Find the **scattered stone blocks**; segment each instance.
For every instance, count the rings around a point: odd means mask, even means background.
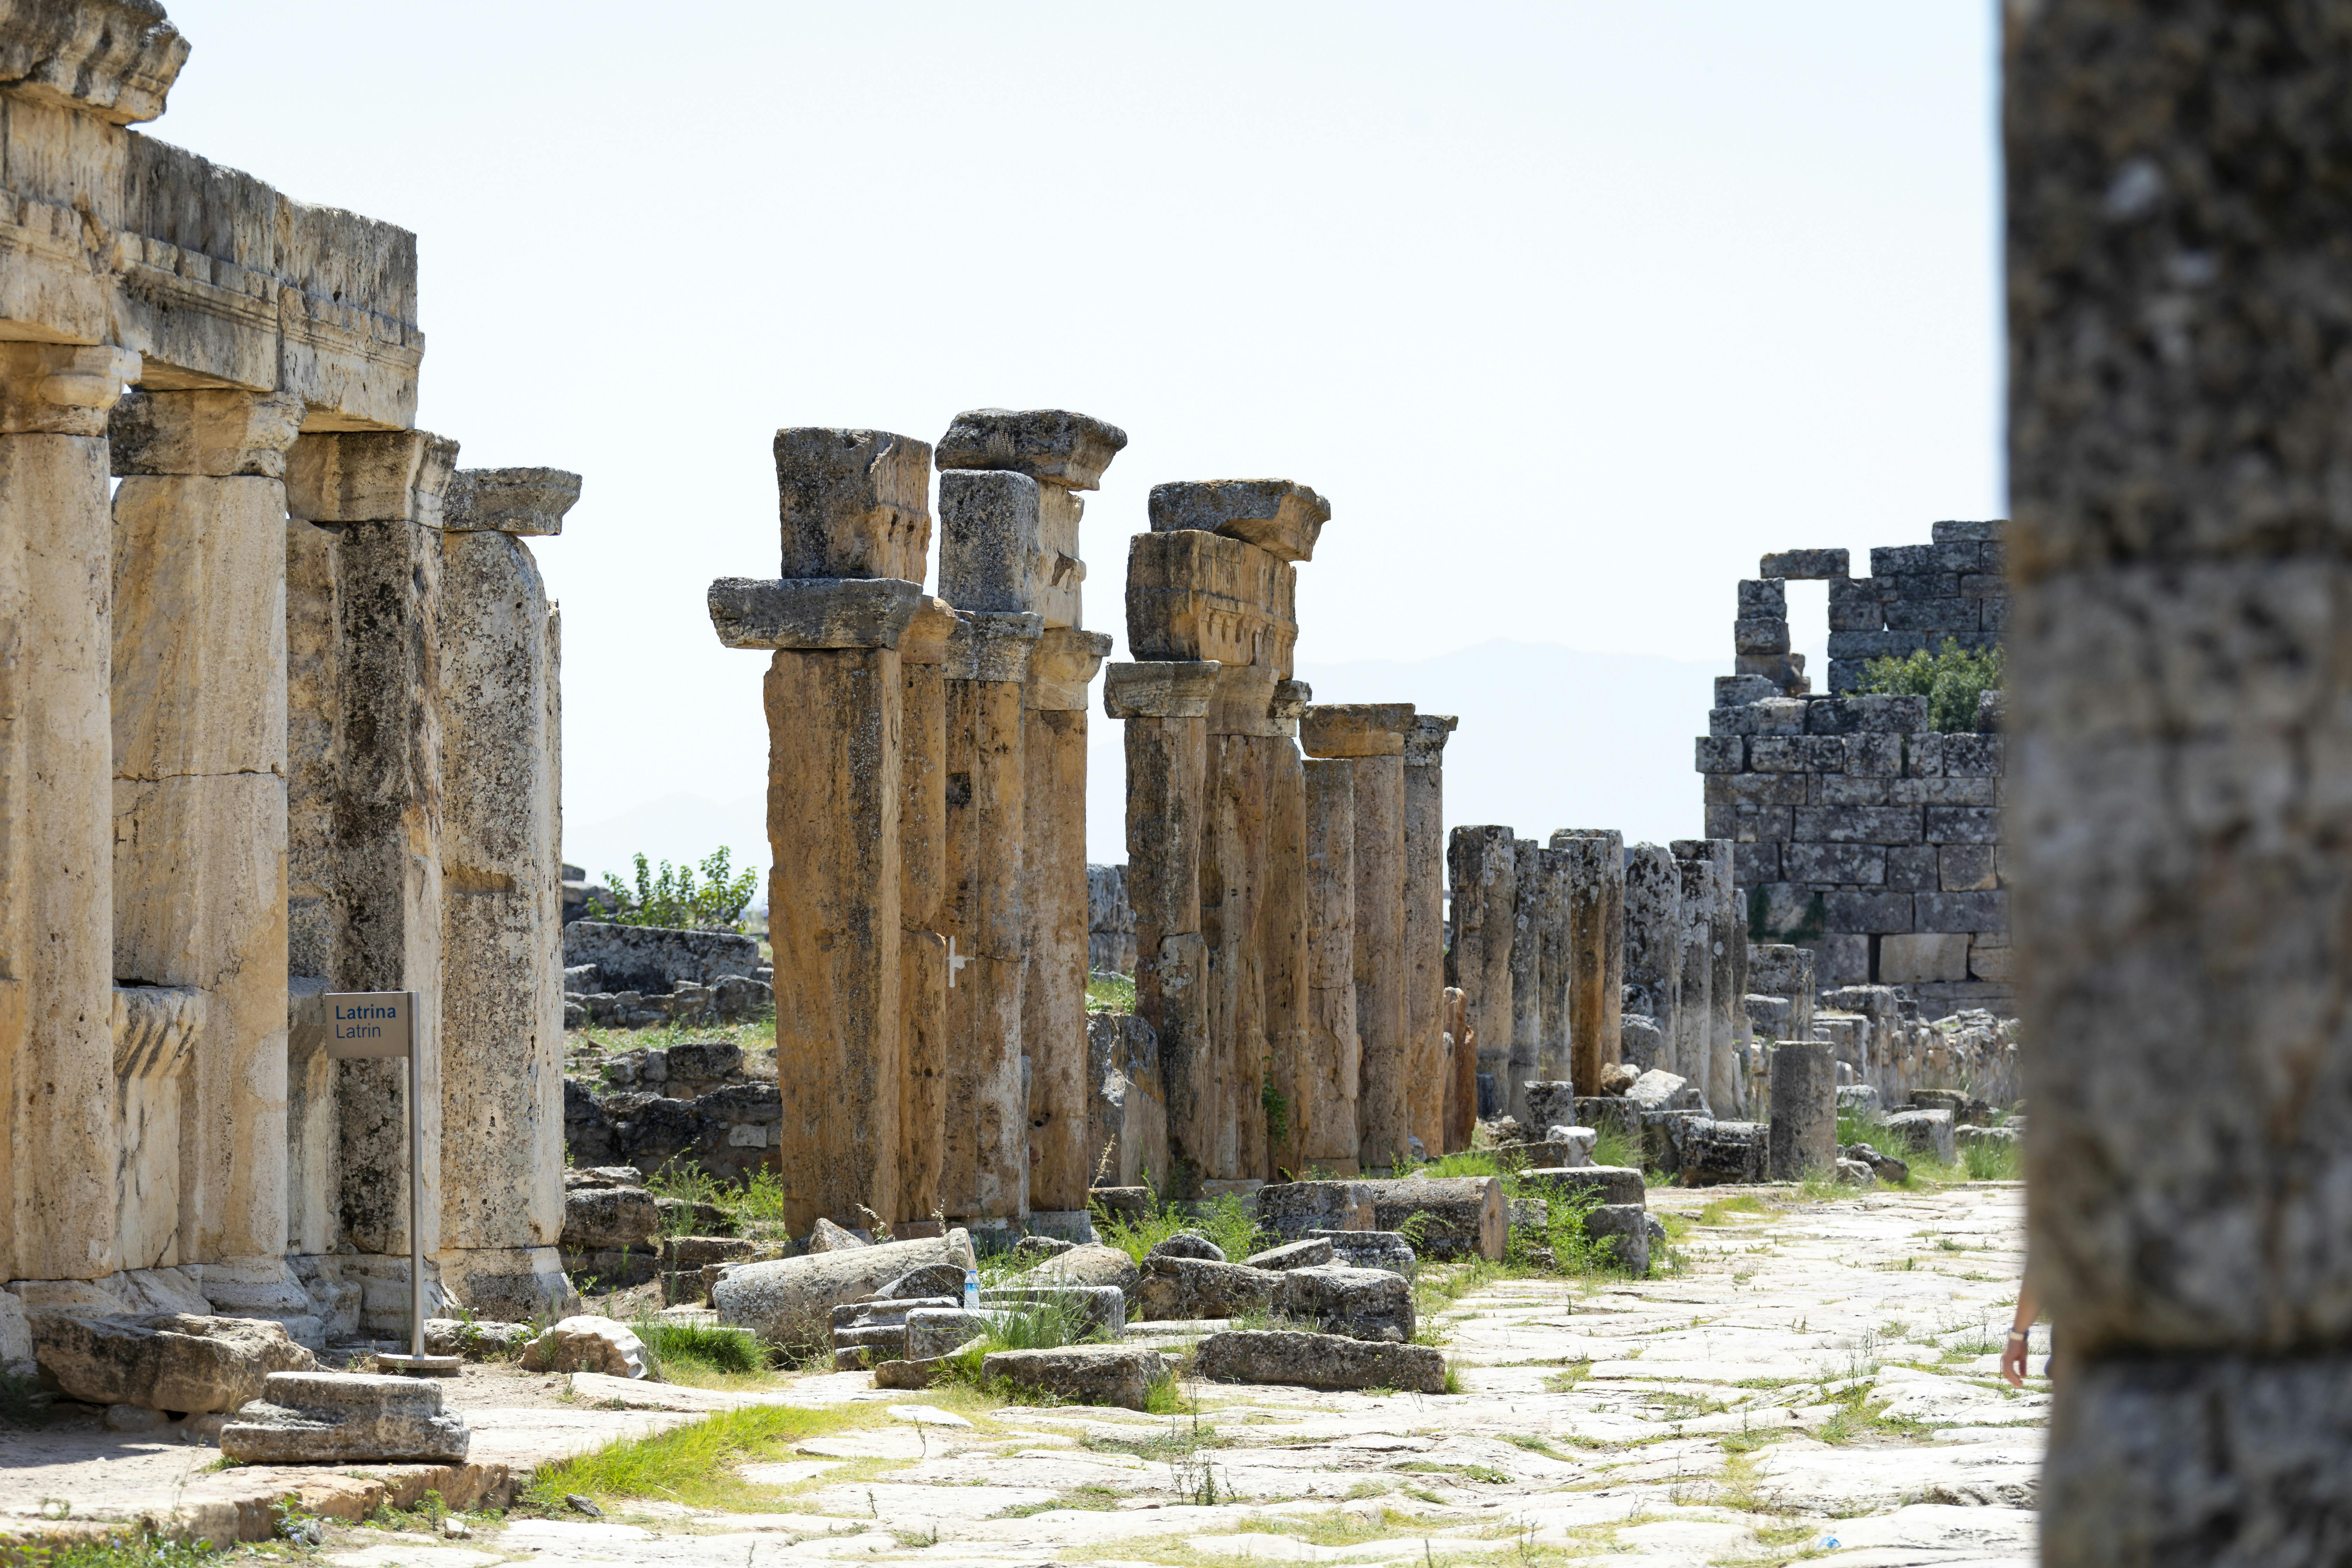
[[[221,1430],[218,1440],[223,1457],[245,1464],[399,1463],[456,1464],[464,1461],[470,1446],[470,1433],[461,1415],[443,1409],[443,1386],[433,1380],[308,1372],[278,1372],[268,1375],[258,1399],[245,1405]]]
[[[1368,1342],[1351,1338],[1285,1331],[1227,1331],[1207,1336],[1196,1349],[1195,1363],[1199,1375],[1210,1381],[1290,1384],[1322,1389],[1386,1388],[1427,1394],[1445,1392],[1445,1367],[1444,1354],[1433,1347]]]

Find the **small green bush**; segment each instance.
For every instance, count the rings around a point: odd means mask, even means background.
[[[635,854],[634,900],[629,898],[624,879],[608,872],[605,884],[622,892],[625,906],[604,916],[611,923],[666,928],[742,931],[742,912],[757,890],[759,877],[755,868],[732,872],[730,851],[723,846],[700,861],[698,884],[695,866],[677,867],[661,860],[657,874],[650,870],[646,855]]]
[[[1981,650],[1964,649],[1948,638],[1936,653],[1919,649],[1902,658],[1889,657],[1869,660],[1864,668],[1864,692],[1924,696],[1928,699],[1928,727],[1942,732],[1971,732],[1975,730],[1979,698],[1986,689],[1999,689],[2003,681],[2003,653],[1999,647]]]
[[[1134,1221],[1097,1208],[1093,1218],[1100,1242],[1125,1251],[1139,1266],[1153,1247],[1181,1231],[1201,1234],[1216,1245],[1234,1263],[1267,1245],[1249,1211],[1237,1195],[1228,1194],[1200,1203],[1180,1204],[1161,1197],[1154,1191],[1151,1210]]]
[[[1960,1147],[1960,1162],[1969,1181],[2014,1181],[2021,1177],[2021,1152],[2016,1143],[2005,1141],[1982,1140],[1967,1142]]]
[[[746,1330],[712,1324],[643,1319],[630,1325],[653,1358],[656,1372],[677,1362],[697,1363],[717,1373],[746,1373],[762,1370],[766,1356],[753,1335]]]

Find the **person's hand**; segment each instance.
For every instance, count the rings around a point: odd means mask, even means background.
[[[2026,1363],[2029,1346],[2028,1333],[2022,1330],[2012,1330],[2007,1336],[2000,1361],[2000,1373],[2012,1387],[2022,1387],[2026,1373]]]

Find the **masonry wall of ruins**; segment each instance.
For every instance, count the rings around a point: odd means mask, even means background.
[[[2007,879],[2000,826],[2005,757],[1997,701],[1982,707],[1975,733],[1942,733],[1929,728],[1926,698],[1857,693],[1868,659],[1952,646],[1974,650],[1999,646],[2008,617],[1999,522],[1937,522],[1932,544],[1873,549],[1871,577],[1851,578],[1845,550],[1801,550],[1763,556],[1759,578],[1739,584],[1736,675],[1717,679],[1708,735],[1696,742],[1708,837],[1734,841],[1734,870],[1752,941],[1798,943],[1815,952],[1821,985],[1904,984],[1933,1013],[2012,1006]],[[1830,605],[1831,694],[1815,695],[1790,645],[1785,582],[1825,578]]]
[[[414,236],[351,213],[310,205],[129,128],[159,114],[188,47],[152,5],[84,0],[11,14],[0,50],[0,1077],[12,1110],[0,1150],[0,1266],[27,1310],[215,1310],[276,1319],[306,1342],[401,1323],[406,1275],[404,1086],[394,1064],[329,1062],[316,1015],[326,990],[413,989],[423,1005],[427,1250],[442,1281],[483,1310],[529,1316],[572,1300],[552,1249],[561,1223],[561,992],[557,970],[558,676],[554,618],[522,538],[555,531],[578,480],[549,470],[456,473],[457,443],[412,429],[420,356]]]

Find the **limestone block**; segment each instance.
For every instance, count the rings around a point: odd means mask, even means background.
[[[46,1310],[30,1316],[35,1354],[44,1378],[69,1397],[98,1405],[123,1405],[187,1413],[229,1411],[261,1394],[268,1374],[315,1367],[312,1353],[292,1341],[280,1324],[255,1320],[182,1313],[136,1318],[86,1316]]]
[[[1335,1262],[1336,1257],[1328,1239],[1314,1238],[1286,1243],[1256,1253],[1242,1260],[1245,1267],[1277,1271],[1318,1267]]]
[[[1902,1110],[1885,1118],[1889,1135],[1915,1154],[1923,1154],[1949,1164],[1956,1157],[1955,1118],[1949,1109]]]
[[[722,577],[714,581],[708,593],[709,613],[722,645],[730,647],[808,650],[895,649],[924,598],[919,581],[889,578],[828,578],[777,581]]]
[[[565,1193],[561,1245],[569,1251],[604,1250],[650,1245],[660,1233],[660,1215],[652,1194],[640,1187],[581,1187]]]
[[[1219,668],[1215,693],[1208,715],[1208,732],[1213,736],[1240,736],[1276,737],[1297,726],[1273,717],[1276,692],[1280,684],[1272,670],[1262,666],[1226,666]]]
[[[1555,1199],[1578,1197],[1588,1193],[1598,1194],[1600,1205],[1641,1206],[1646,1203],[1646,1184],[1643,1171],[1630,1167],[1588,1165],[1569,1167],[1535,1167],[1521,1172],[1522,1188]]]
[[[1587,1211],[1581,1219],[1584,1234],[1604,1256],[1612,1256],[1617,1264],[1637,1278],[1648,1273],[1651,1237],[1648,1213],[1641,1205],[1602,1205]]]
[[[1472,1176],[1372,1181],[1364,1183],[1373,1201],[1375,1230],[1398,1230],[1412,1223],[1415,1250],[1423,1257],[1443,1258],[1478,1256],[1499,1261],[1505,1251],[1508,1228],[1501,1183],[1497,1178]]]
[[[1290,1384],[1322,1389],[1388,1388],[1426,1394],[1444,1392],[1445,1364],[1444,1353],[1433,1347],[1371,1342],[1345,1337],[1286,1331],[1226,1331],[1202,1339],[1194,1354],[1197,1374],[1213,1382]]]
[[[605,987],[657,994],[684,983],[713,985],[727,976],[751,976],[761,965],[758,940],[733,932],[645,926],[627,926],[593,921],[575,921],[562,929],[562,957],[566,965],[594,965]]]
[[[991,469],[1017,472],[1067,490],[1097,489],[1102,473],[1129,441],[1125,431],[1098,419],[1066,410],[1010,410],[991,408],[967,411],[957,416],[938,447],[937,464],[943,476],[950,470]]]
[[[131,0],[76,0],[75,4],[32,6],[10,16],[6,34],[0,37],[0,76],[8,80],[12,96],[35,103],[63,105],[116,126],[152,120],[163,113],[165,98],[188,53],[189,44],[156,7]]]
[[[1965,981],[1969,976],[1970,938],[1965,933],[1938,932],[1917,934],[1890,934],[1880,939],[1879,980],[1893,984]]]
[[[1126,594],[1129,650],[1139,658],[1157,660],[1215,660],[1233,665],[1263,664],[1288,679],[1297,637],[1295,565],[1252,543],[1195,531],[1170,533],[1139,533],[1130,538]]]
[[[747,1264],[736,1268],[719,1281],[712,1292],[712,1304],[724,1322],[750,1328],[764,1342],[779,1345],[820,1344],[829,1342],[831,1309],[836,1305],[867,1297],[911,1269],[941,1263],[973,1266],[969,1233],[958,1226],[939,1237],[884,1244],[851,1250]]]
[[[1091,1010],[1087,1014],[1089,1064],[1089,1129],[1087,1145],[1102,1163],[1095,1181],[1124,1186],[1139,1184],[1146,1173],[1166,1172],[1166,1113],[1156,1034],[1145,1021],[1128,1013]],[[1090,1204],[1098,1198],[1101,1187],[1090,1190]]]
[[[315,522],[410,521],[436,529],[441,526],[443,502],[458,451],[457,442],[420,430],[325,432],[297,437],[289,453],[284,469],[286,513],[296,520]]]
[[[1401,1232],[1369,1230],[1313,1231],[1302,1239],[1326,1241],[1332,1247],[1335,1261],[1351,1268],[1385,1270],[1407,1280],[1415,1277],[1419,1259],[1412,1246]]]
[[[1768,553],[1761,557],[1759,569],[1759,578],[1813,580],[1847,578],[1850,574],[1850,552],[1841,549],[1807,549]]]
[[[931,449],[927,443],[884,431],[793,426],[777,431],[772,444],[779,486],[782,546],[781,576],[786,579],[899,579],[919,584],[925,575],[931,525],[928,497]]]
[[[1826,1042],[1786,1040],[1772,1047],[1769,1058],[1769,1124],[1766,1176],[1772,1181],[1793,1181],[1828,1170],[1836,1157],[1837,1062],[1834,1047]]]
[[[1069,1286],[1093,1289],[1116,1288],[1131,1306],[1140,1287],[1141,1270],[1124,1250],[1098,1244],[1081,1244],[1013,1277],[1007,1283],[1015,1286]]]
[[[1049,621],[1031,660],[1027,703],[1037,711],[1083,713],[1087,708],[1087,689],[1112,647],[1111,636],[1054,625]]]
[[[100,437],[108,432],[110,411],[123,394],[124,383],[137,380],[141,373],[139,354],[119,347],[18,342],[0,342],[0,432]]]
[[[1363,1182],[1313,1180],[1269,1184],[1257,1194],[1257,1218],[1261,1230],[1295,1240],[1310,1231],[1351,1231],[1374,1229],[1375,1215],[1370,1192]]]
[[[583,1315],[566,1318],[546,1328],[524,1348],[520,1360],[526,1370],[568,1373],[583,1372],[639,1380],[649,1375],[646,1346],[630,1329],[607,1316]]]
[[[0,1289],[0,1372],[13,1376],[30,1377],[36,1373],[35,1349],[28,1318],[19,1299],[12,1292]]]
[[[299,395],[262,396],[240,391],[134,392],[114,406],[108,421],[112,466],[117,475],[284,478],[288,448],[293,445],[305,410]]]
[[[465,1460],[471,1436],[461,1414],[442,1409],[443,1385],[434,1379],[282,1371],[268,1377],[258,1400],[243,1407],[221,1430],[219,1440],[224,1457],[243,1464],[392,1463],[456,1464]]]
[[[1123,1290],[1115,1284],[1089,1285],[1066,1282],[1028,1281],[1017,1284],[991,1287],[981,1292],[984,1309],[1019,1310],[1051,1307],[1062,1316],[1064,1321],[1081,1332],[1099,1332],[1116,1338],[1125,1327],[1126,1301]]]
[[[580,475],[549,467],[456,469],[445,494],[442,527],[448,533],[487,530],[516,537],[554,536],[562,532],[563,517],[578,500],[582,481]]]
[[[1663,1147],[1668,1157],[1664,1163],[1679,1172],[1679,1179],[1685,1186],[1755,1184],[1767,1179],[1769,1128],[1764,1123],[1714,1120],[1702,1114],[1681,1112],[1654,1131],[1664,1131]]]
[[[1149,1348],[1111,1345],[1073,1345],[1055,1348],[992,1352],[982,1359],[982,1377],[1003,1380],[1013,1386],[1081,1405],[1118,1406],[1139,1411],[1145,1409],[1150,1384],[1166,1374],[1157,1352]]]
[[[1276,1296],[1276,1309],[1283,1317],[1315,1325],[1318,1331],[1363,1340],[1402,1343],[1412,1341],[1416,1329],[1412,1293],[1407,1279],[1390,1269],[1327,1263],[1317,1265],[1295,1265],[1279,1271],[1281,1282]],[[1328,1241],[1314,1237],[1293,1246],[1328,1248]]]
[[[1225,535],[1260,546],[1286,562],[1310,561],[1321,528],[1330,518],[1330,503],[1307,487],[1282,479],[1173,481],[1154,486],[1149,496],[1150,528],[1158,532],[1195,530]]]
[[[957,610],[957,626],[946,644],[944,672],[949,680],[1003,684],[1024,682],[1045,627],[1041,616],[1029,613]]]
[[[541,1320],[550,1313],[567,1314],[577,1310],[580,1300],[563,1268],[560,1252],[554,1245],[525,1247],[452,1247],[439,1255],[438,1262],[448,1290],[481,1320],[521,1323]]]
[[[1216,692],[1221,667],[1216,660],[1185,661],[1154,661],[1136,663],[1114,663],[1105,667],[1105,708],[1108,717],[1128,720],[1148,718],[1201,718],[1206,715]]]
[[[1073,599],[1078,578],[1059,569],[1067,557],[1046,554],[1042,542],[1039,483],[1021,473],[988,470],[948,470],[940,476],[940,595],[960,610],[1039,613],[1056,626],[1075,624]]]
[[[169,1267],[179,1262],[177,1244],[180,1221],[182,1078],[193,1057],[205,1010],[204,994],[192,987],[117,986],[113,993],[114,1120],[121,1151],[116,1176],[119,1254],[142,1268]]]
[[[1280,1273],[1205,1259],[1161,1256],[1145,1259],[1138,1297],[1143,1321],[1182,1321],[1227,1318],[1272,1310],[1286,1275]]]
[[[1415,730],[1415,712],[1412,704],[1390,703],[1382,704],[1327,704],[1307,707],[1301,717],[1301,747],[1308,755],[1320,758],[1342,758],[1402,756],[1407,737]]]

